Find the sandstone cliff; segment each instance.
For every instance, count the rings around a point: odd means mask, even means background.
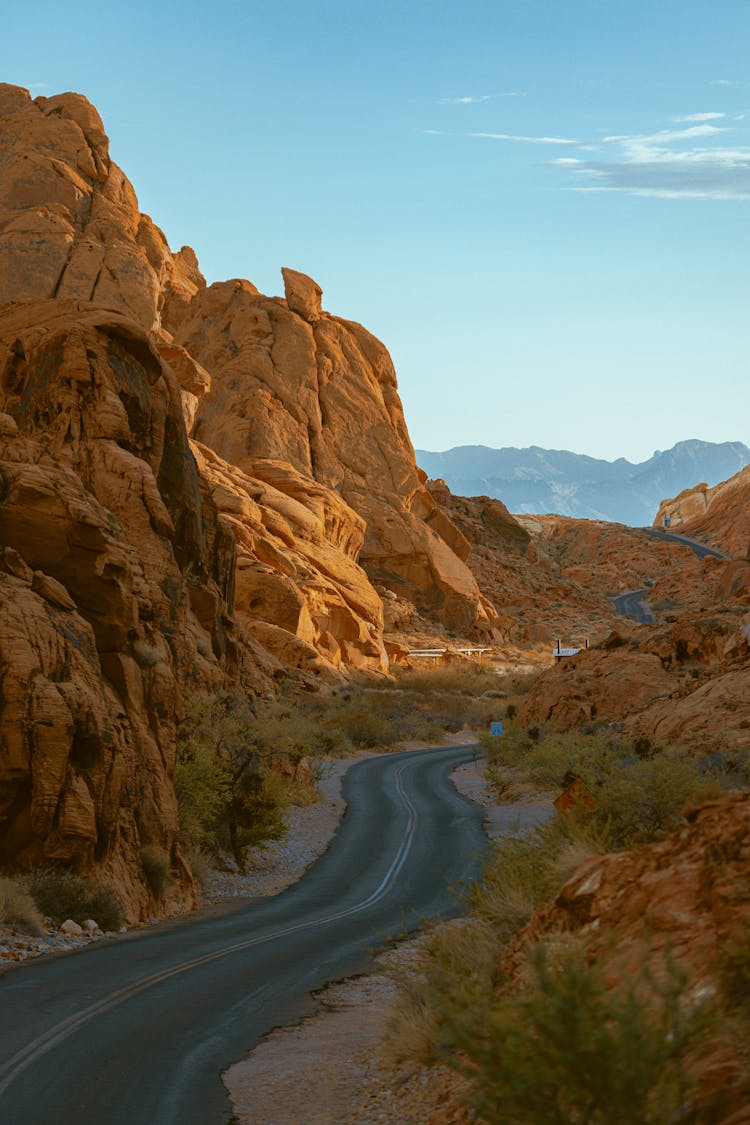
[[[284,461],[341,500],[361,517],[365,536],[359,558],[370,579],[412,600],[420,611],[465,634],[489,635],[495,622],[495,608],[483,597],[467,564],[470,546],[435,504],[417,467],[398,395],[393,365],[385,347],[360,325],[332,317],[321,309],[321,289],[307,276],[284,269],[286,299],[264,297],[247,281],[224,282],[199,291],[185,310],[174,337],[212,376],[211,389],[199,403],[193,435],[250,475],[261,462]]]
[[[0,866],[28,867],[58,861],[113,880],[132,918],[192,900],[191,874],[179,849],[172,775],[183,692],[237,684],[249,694],[270,694],[281,677],[311,688],[355,668],[386,671],[382,593],[402,591],[438,624],[476,635],[491,635],[497,616],[466,565],[469,545],[435,504],[416,467],[388,352],[364,328],[322,312],[320,289],[304,275],[284,270],[285,298],[266,298],[245,280],[207,286],[190,247],[172,254],[163,233],[139,209],[133,186],[109,157],[107,137],[96,109],[78,94],[32,99],[26,90],[0,85],[0,773]],[[140,854],[154,844],[169,853],[173,875],[171,902],[155,903],[144,881]]]
[[[662,501],[653,526],[663,526],[664,516],[670,519],[670,530],[695,538],[735,558],[750,558],[750,526],[747,521],[750,508],[750,466],[712,488],[704,483],[683,491],[676,497]]]

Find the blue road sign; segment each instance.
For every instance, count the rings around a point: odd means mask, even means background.
[[[490,728],[490,732],[492,736],[498,737],[502,736],[503,732],[503,726],[502,721],[491,722]]]

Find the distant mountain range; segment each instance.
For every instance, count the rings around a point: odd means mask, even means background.
[[[550,450],[535,446],[524,449],[509,447],[498,449],[482,446],[460,446],[441,453],[416,449],[417,464],[433,478],[442,476],[454,494],[468,496],[485,495],[502,500],[511,512],[531,514],[552,513],[575,517],[607,520],[638,526],[651,524],[662,500],[704,481],[712,486],[728,478],[750,463],[750,448],[740,442],[713,443],[686,439],[665,452],[657,451],[643,463],[632,463],[624,458],[610,461],[562,450]]]

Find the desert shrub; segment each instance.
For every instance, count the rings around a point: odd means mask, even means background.
[[[397,679],[399,686],[406,690],[422,692],[463,692],[479,695],[486,691],[498,689],[499,680],[496,672],[489,667],[467,662],[453,665],[440,665],[398,672]]]
[[[577,816],[583,828],[594,834],[603,850],[617,850],[660,839],[684,823],[683,812],[685,806],[699,804],[717,795],[720,790],[715,782],[702,776],[694,761],[667,754],[662,754],[652,758],[627,763],[619,768],[609,768],[602,776],[580,774],[596,798],[597,806],[592,810],[581,810]]]
[[[0,925],[14,927],[31,934],[39,935],[44,932],[43,919],[32,897],[26,890],[10,879],[0,877]]]
[[[413,962],[403,971],[392,972],[398,986],[396,1000],[392,1006],[381,1049],[382,1058],[391,1063],[432,1063],[440,1057],[443,1030],[449,1013],[456,1004],[471,1006],[474,995],[485,995],[499,984],[498,969],[503,949],[539,906],[543,905],[591,852],[571,834],[571,827],[562,817],[556,817],[524,836],[507,836],[496,844],[486,862],[482,880],[467,891],[465,898],[470,910],[469,917],[430,929]]]
[[[288,804],[286,787],[282,778],[278,774],[262,769],[245,771],[233,786],[223,816],[215,823],[215,838],[221,849],[230,851],[241,869],[244,869],[246,849],[265,845],[284,836],[286,829],[284,814]]]
[[[257,722],[254,709],[243,696],[221,691],[213,695],[194,695],[187,700],[185,715],[179,731],[177,760],[174,781],[179,810],[182,837],[190,849],[207,851],[217,855],[229,849],[240,868],[244,869],[246,849],[280,837],[285,832],[284,814],[288,801],[283,780],[272,772],[270,765],[274,756],[283,753],[298,761],[305,753],[298,733],[304,728],[291,713],[275,710],[267,722]]]
[[[434,927],[420,943],[413,958],[403,966],[399,961],[388,972],[398,985],[397,998],[390,1008],[380,1048],[380,1057],[388,1064],[430,1065],[438,1056],[444,1030],[446,1008],[455,998],[475,989],[481,991],[494,986],[500,947],[497,935],[482,918],[472,917],[456,920]]]
[[[140,667],[145,669],[153,667],[164,659],[164,655],[159,648],[145,640],[140,639],[133,642],[133,652],[136,660]]]
[[[598,964],[588,964],[580,948],[569,944],[552,953],[538,945],[530,955],[530,985],[519,995],[475,992],[471,1004],[453,1005],[446,1041],[452,1052],[449,1059],[470,1079],[472,1107],[489,1125],[656,1125],[683,1119],[690,1096],[693,1055],[711,1020],[706,1008],[688,1001],[686,976],[670,965],[658,981],[643,971],[611,988]]]
[[[644,745],[634,746],[622,739],[594,734],[568,733],[541,730],[535,740],[530,730],[513,721],[509,723],[502,739],[481,738],[488,757],[488,779],[501,800],[510,801],[528,792],[529,787],[543,793],[558,794],[575,779],[580,779],[597,802],[594,810],[579,808],[573,815],[578,822],[579,834],[588,834],[598,850],[616,850],[659,839],[683,823],[682,810],[717,795],[723,787],[720,771],[706,767],[703,762],[649,745],[648,753],[644,756]]]
[[[351,702],[337,712],[336,720],[342,732],[355,747],[369,749],[379,746],[391,746],[398,740],[399,733],[391,719],[379,708],[360,702]]]
[[[66,870],[41,870],[30,875],[28,883],[29,891],[38,909],[58,924],[69,918],[79,923],[89,919],[94,919],[102,930],[116,930],[122,926],[124,919],[123,908],[113,889],[105,884],[77,876]]]
[[[156,899],[162,898],[170,882],[170,861],[168,852],[162,847],[152,844],[144,844],[141,848],[141,863],[149,886]]]
[[[526,834],[505,836],[495,844],[485,864],[481,880],[471,888],[468,897],[472,912],[491,925],[501,944],[508,942],[539,907],[546,903],[580,864],[592,854],[585,841],[575,835],[575,825],[558,814]]]

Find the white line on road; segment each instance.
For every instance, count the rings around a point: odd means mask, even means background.
[[[370,907],[385,895],[403,867],[412,845],[418,822],[417,811],[403,787],[403,773],[412,762],[407,762],[397,768],[395,775],[396,792],[402,799],[408,813],[407,824],[395,857],[377,888],[362,902],[344,910],[313,920],[296,924],[270,934],[245,941],[182,963],[169,969],[154,973],[118,990],[57,1024],[28,1044],[0,1066],[0,1095],[22,1073],[42,1056],[76,1032],[81,1026],[97,1016],[111,1010],[151,987],[176,976],[238,952],[309,929],[315,928],[349,917]]]

